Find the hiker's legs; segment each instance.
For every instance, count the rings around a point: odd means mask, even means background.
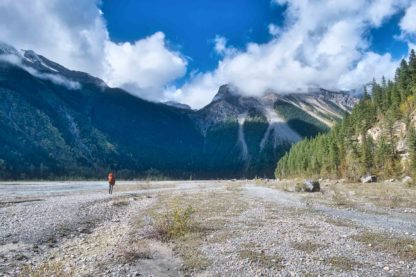
[[[112,186],[113,185],[109,184],[109,194],[112,194]]]

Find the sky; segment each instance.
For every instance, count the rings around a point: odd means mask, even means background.
[[[71,69],[84,71],[101,78],[111,86],[124,88],[133,95],[153,101],[177,101],[198,109],[210,102],[221,84],[234,84],[243,95],[258,96],[268,91],[279,93],[304,92],[317,87],[334,90],[358,90],[374,78],[379,79],[383,76],[392,79],[396,68],[402,58],[406,58],[411,48],[416,48],[416,0],[191,0],[0,0],[0,40],[21,49],[30,49]]]

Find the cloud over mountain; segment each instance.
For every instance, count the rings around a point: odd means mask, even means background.
[[[0,17],[5,24],[0,24],[0,39],[19,48],[33,50],[69,68],[87,72],[103,79],[111,85],[124,87],[134,94],[149,99],[158,100],[165,85],[171,81],[186,74],[187,61],[181,55],[167,48],[164,34],[160,32],[134,42],[114,43],[110,39],[102,12],[98,8],[100,1],[96,0],[69,0],[65,1],[51,0],[26,0],[18,1],[6,0],[0,2]]]
[[[371,41],[368,36],[368,31],[372,28],[380,27],[383,22],[399,11],[408,8],[411,1],[359,0],[353,2],[346,0],[335,1],[313,0],[308,1],[294,0],[274,0],[275,4],[287,6],[284,26],[278,26],[274,24],[268,26],[271,37],[270,41],[264,44],[248,43],[245,49],[238,51],[234,48],[227,48],[226,39],[221,37],[216,40],[215,50],[224,56],[215,70],[211,72],[199,73],[184,86],[175,90],[170,88],[178,99],[192,106],[203,106],[211,99],[218,86],[224,83],[231,83],[248,95],[258,95],[267,90],[273,90],[279,92],[305,91],[312,87],[321,87],[329,89],[356,89],[368,82],[374,77],[381,78],[383,74],[387,77],[393,77],[395,69],[399,61],[393,59],[389,53],[383,54],[378,54],[370,50]],[[410,7],[401,23],[403,31],[412,31],[416,26],[416,21],[412,20],[413,14]]]
[[[100,9],[101,0],[23,0],[19,1],[3,0],[0,4],[0,17],[5,24],[0,25],[0,39],[19,48],[31,49],[70,68],[88,72],[101,78],[111,85],[123,87],[138,96],[155,101],[173,100],[188,104],[195,108],[201,107],[209,102],[222,84],[230,83],[238,87],[242,93],[249,95],[258,95],[269,89],[278,92],[305,91],[312,87],[321,87],[329,89],[354,89],[359,88],[374,77],[379,78],[383,75],[392,77],[398,61],[387,52],[383,54],[377,53],[371,49],[372,42],[368,31],[379,27],[394,15],[400,12],[405,12],[399,26],[402,32],[400,39],[406,41],[410,47],[414,47],[414,38],[416,30],[416,2],[409,0],[339,0],[335,1],[319,0],[272,0],[272,4],[284,7],[284,22],[270,22],[267,27],[271,38],[265,43],[248,42],[245,47],[229,45],[227,38],[219,35],[214,40],[214,50],[219,59],[217,67],[213,71],[199,72],[194,70],[187,76],[189,58],[177,51],[172,50],[162,30],[151,35],[134,41],[118,43],[111,41],[104,16]],[[179,85],[174,81],[186,76],[185,83]]]

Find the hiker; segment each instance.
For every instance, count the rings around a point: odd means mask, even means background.
[[[113,188],[115,184],[116,181],[115,174],[112,173],[114,172],[110,172],[108,175],[109,189],[109,194],[112,194]]]

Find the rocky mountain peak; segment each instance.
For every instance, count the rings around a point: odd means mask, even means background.
[[[213,99],[212,102],[221,101],[234,101],[241,96],[241,95],[238,90],[238,88],[234,86],[229,84],[221,85],[217,93]]]
[[[19,52],[12,46],[8,44],[1,41],[0,42],[0,55],[8,55],[6,54],[13,55],[19,55]]]
[[[186,110],[191,110],[191,107],[188,105],[174,101],[165,101],[167,102],[163,102],[163,104],[173,107]]]

